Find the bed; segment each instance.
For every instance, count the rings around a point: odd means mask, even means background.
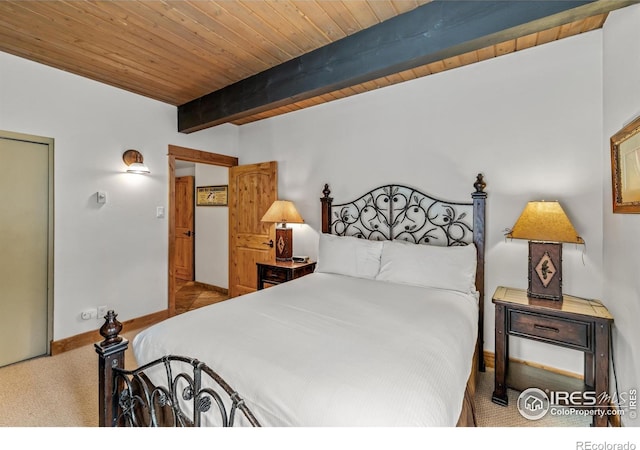
[[[470,202],[448,202],[403,185],[385,185],[372,190],[350,202],[334,204],[327,184],[321,197],[322,220],[316,272],[294,280],[173,317],[148,328],[135,336],[131,348],[140,367],[133,370],[124,369],[124,353],[129,343],[119,335],[123,327],[110,310],[100,333],[105,339],[95,346],[99,356],[100,426],[270,426],[274,427],[347,426],[475,426],[474,397],[477,371],[484,371],[483,346],[485,182],[479,173]]]

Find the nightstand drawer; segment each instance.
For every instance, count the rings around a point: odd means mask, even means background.
[[[540,340],[571,348],[583,350],[591,350],[592,346],[590,338],[591,334],[591,324],[587,322],[583,322],[564,318],[552,317],[534,313],[519,311],[509,310],[508,323],[508,333],[513,335]]]
[[[287,282],[288,270],[275,267],[265,267],[263,276],[266,281],[275,282]]]
[[[306,275],[312,273],[315,269],[316,263],[311,261],[304,262],[284,261],[277,261],[274,263],[257,263],[257,289],[260,290],[266,287],[277,285]]]
[[[315,269],[315,263],[313,264],[307,265],[298,269],[294,272],[294,278],[297,278],[313,273]]]

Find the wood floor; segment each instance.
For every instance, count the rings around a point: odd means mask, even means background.
[[[216,288],[192,281],[176,280],[176,287],[177,289],[175,299],[176,314],[180,314],[195,309],[229,299],[228,293],[225,290]]]

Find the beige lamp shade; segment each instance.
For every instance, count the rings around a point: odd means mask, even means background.
[[[284,200],[276,200],[269,208],[260,221],[271,223],[280,223],[284,224],[289,223],[305,223],[292,202]]]
[[[293,250],[293,244],[292,229],[285,226],[288,223],[304,223],[302,218],[291,201],[281,200],[276,200],[269,208],[260,221],[270,223],[282,223],[281,227],[276,227],[275,258],[279,261],[288,261],[292,260]]]
[[[584,244],[584,240],[578,235],[575,229],[559,203],[556,201],[531,201],[527,205],[513,227],[512,231],[506,236],[510,238],[523,239],[533,241],[576,243]]]

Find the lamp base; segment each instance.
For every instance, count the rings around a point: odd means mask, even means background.
[[[529,241],[529,265],[528,286],[527,295],[530,297],[550,300],[561,301],[563,297],[562,294],[562,244],[545,242]]]
[[[277,261],[291,261],[293,255],[292,246],[293,248],[292,239],[292,228],[284,227],[276,227],[275,255]]]

